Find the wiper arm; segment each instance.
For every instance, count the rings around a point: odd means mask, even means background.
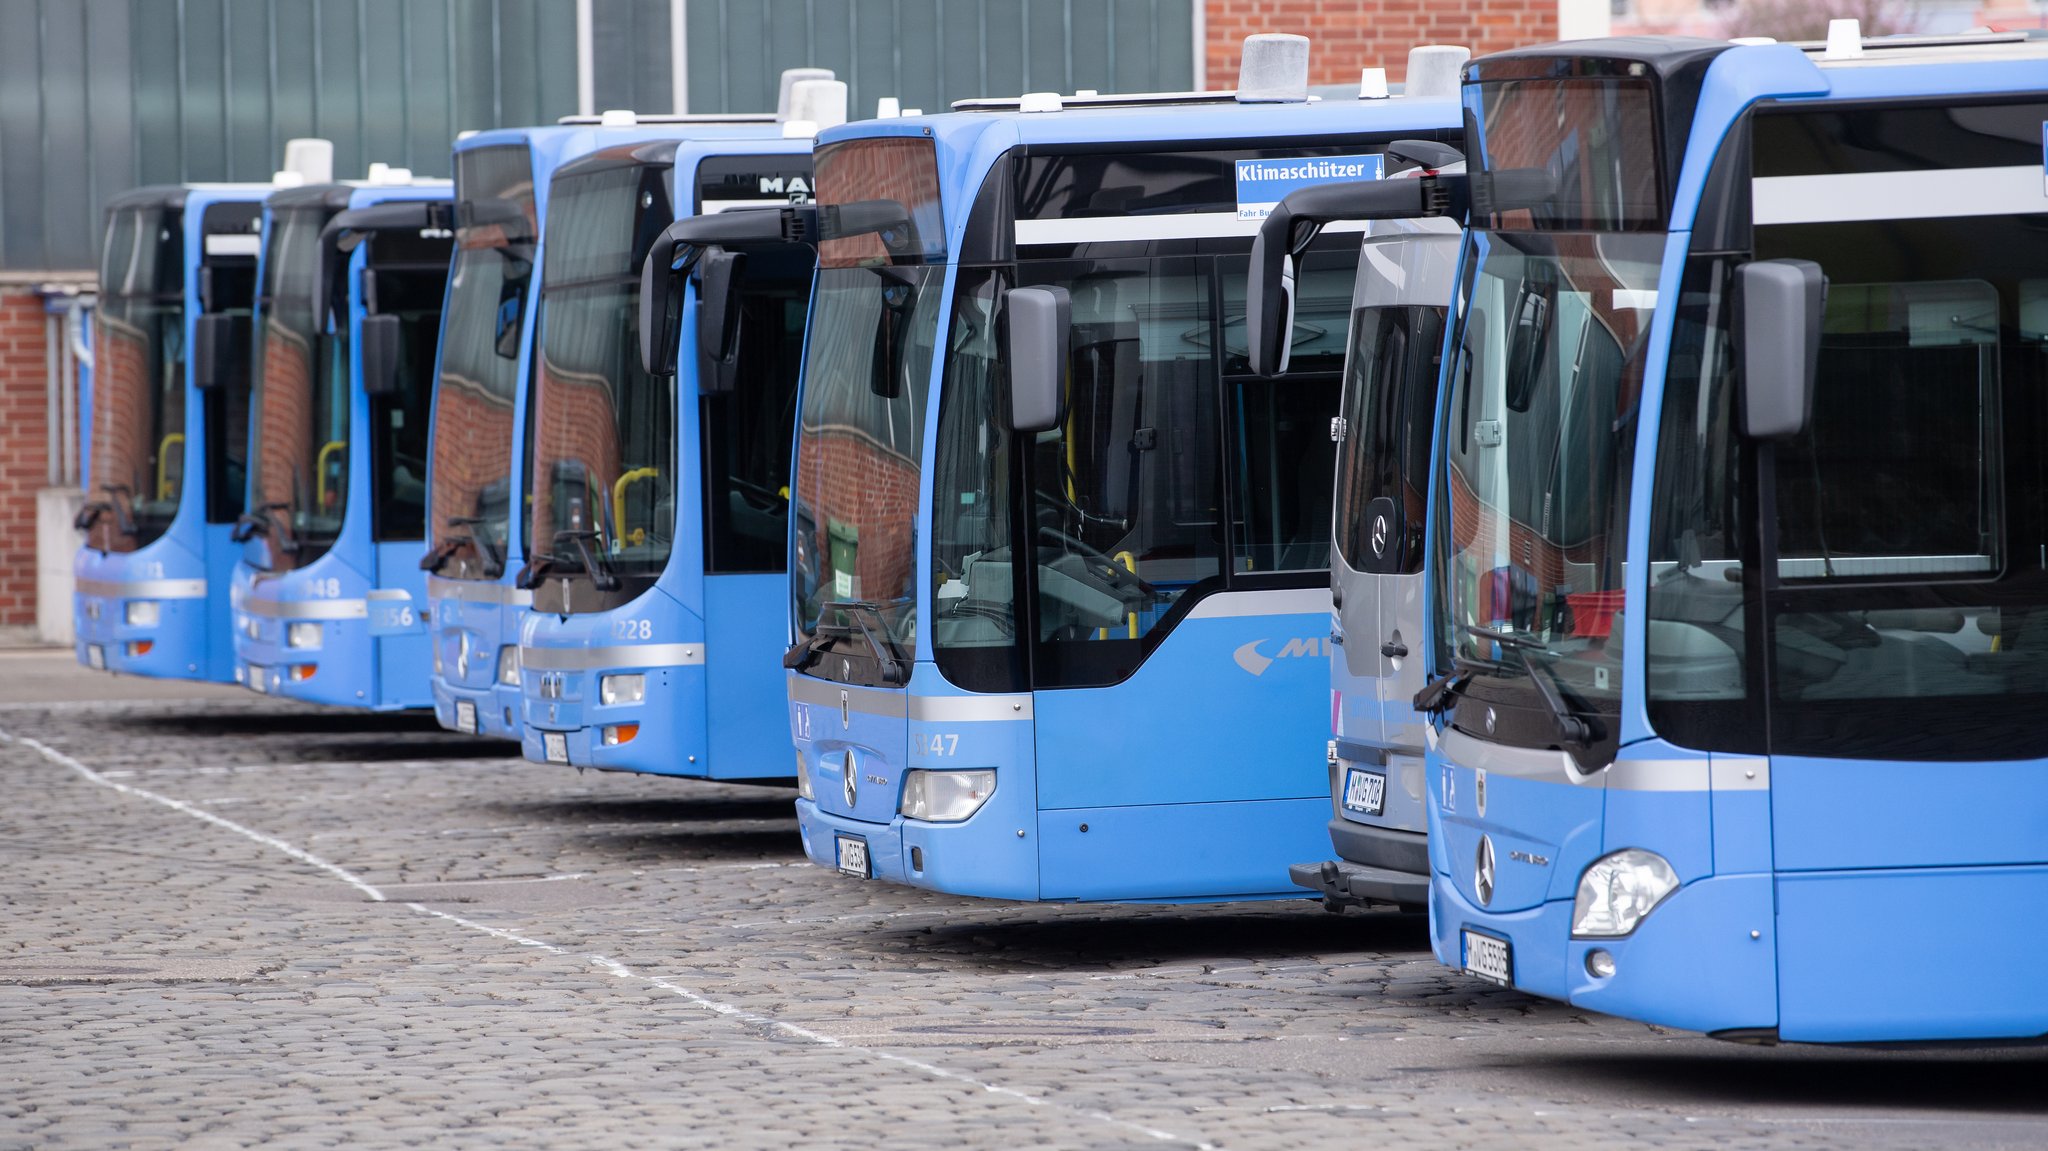
[[[1480,638],[1495,641],[1504,647],[1545,652],[1549,651],[1548,645],[1533,636],[1521,633],[1500,630],[1468,624],[1461,629],[1468,634]]]
[[[133,536],[139,534],[139,528],[131,513],[130,507],[133,501],[133,490],[126,484],[103,484],[100,489],[117,498],[107,501],[107,508],[115,514],[118,528],[124,535]],[[119,498],[126,495],[126,502]]]
[[[514,578],[514,585],[524,590],[532,590],[538,587],[545,579],[548,573],[554,566],[551,558],[543,556],[532,556]]]
[[[1550,648],[1534,636],[1465,624],[1462,630],[1473,636],[1498,642],[1502,647],[1516,650],[1522,653],[1521,665],[1554,718],[1560,742],[1568,746],[1587,747],[1593,740],[1592,726],[1565,701],[1554,679],[1556,672],[1548,665],[1529,660],[1527,652],[1549,653]]]
[[[1434,716],[1448,709],[1455,702],[1455,698],[1468,683],[1473,673],[1470,668],[1461,664],[1457,669],[1430,681],[1413,697],[1413,705],[1417,711],[1427,715]]]
[[[431,573],[438,573],[456,553],[466,547],[474,547],[476,542],[472,536],[459,534],[448,536],[420,561],[419,566],[421,570]]]
[[[894,685],[907,684],[909,676],[895,652],[892,643],[886,642],[876,634],[877,630],[887,632],[886,624],[881,615],[881,605],[870,601],[834,600],[821,605],[819,622],[816,628],[816,636],[851,635],[856,629],[869,646],[881,667],[883,683]],[[853,621],[854,629],[824,622],[824,613],[835,609],[845,612]],[[871,615],[876,627],[871,629],[867,620]]]
[[[582,530],[568,529],[555,532],[551,543],[558,547],[564,539],[571,542],[591,579],[594,587],[601,591],[616,591],[622,586],[619,577],[603,559],[601,553],[591,548],[590,543],[600,538],[596,530],[588,529]]]
[[[275,501],[258,505],[255,509],[238,517],[231,532],[231,540],[236,543],[243,543],[257,535],[270,536],[275,525],[270,513],[291,508],[292,504],[288,501]],[[289,551],[296,551],[288,542],[282,545]]]
[[[506,562],[505,552],[490,540],[488,533],[474,531],[469,540],[482,555],[487,576],[494,579],[503,574]],[[487,526],[491,521],[487,517],[471,516],[455,516],[448,520],[449,527],[474,527]]]

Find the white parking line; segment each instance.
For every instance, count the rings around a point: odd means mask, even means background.
[[[909,1069],[931,1077],[964,1084],[1036,1107],[1060,1112],[1135,1132],[1159,1141],[1188,1143],[1205,1151],[1213,1151],[1213,1146],[1099,1111],[1073,1107],[920,1060],[846,1042],[819,1032],[714,999],[660,977],[640,973],[604,955],[586,954],[580,957],[585,963],[617,978],[651,985],[708,1012],[820,1046],[839,1049]],[[14,735],[0,728],[0,743],[17,743],[74,772],[95,785],[158,804],[235,833],[330,874],[378,902],[387,902],[383,891],[346,869],[279,839],[218,816],[183,801],[112,780],[74,758],[31,737]],[[569,950],[550,943],[408,901],[406,908],[524,948],[559,956],[573,955]],[[711,870],[706,868],[681,868],[669,870]]]

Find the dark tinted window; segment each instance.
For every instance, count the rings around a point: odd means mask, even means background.
[[[809,247],[779,245],[750,252],[740,287],[740,343],[736,364],[730,369],[699,363],[698,371],[731,371],[732,389],[703,399],[701,411],[704,472],[706,567],[709,572],[778,572],[784,570],[787,547],[788,467],[813,261]]]

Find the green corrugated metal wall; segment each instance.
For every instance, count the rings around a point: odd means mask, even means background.
[[[0,273],[87,269],[93,265],[103,199],[141,183],[266,179],[290,136],[319,135],[334,140],[336,175],[358,175],[373,159],[445,176],[453,134],[463,129],[546,122],[577,110],[577,0],[0,0]],[[805,64],[830,67],[849,83],[854,114],[871,114],[878,96],[935,111],[957,98],[1038,90],[1156,90],[1188,87],[1193,73],[1194,0],[684,0],[689,111],[763,110],[773,105],[780,69]],[[670,0],[592,0],[593,106],[669,111],[672,107]]]

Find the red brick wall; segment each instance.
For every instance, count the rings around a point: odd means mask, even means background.
[[[40,297],[32,293],[0,293],[0,627],[33,626],[36,621],[36,492],[48,484],[47,380],[44,307]]]
[[[479,514],[478,497],[488,484],[506,479],[510,475],[514,414],[509,401],[489,394],[480,384],[469,378],[450,372],[441,374],[434,413],[431,512],[440,521],[429,525],[429,535],[437,544],[450,534],[469,535],[469,528],[450,528],[448,518]],[[441,574],[455,576],[477,555],[465,549],[453,557],[454,565]]]
[[[92,475],[87,478],[90,500],[110,499],[104,488],[108,485],[126,485],[141,499],[153,498],[154,472],[151,446],[147,444],[151,390],[148,338],[144,332],[102,311],[94,319],[95,369],[93,390]],[[90,542],[106,551],[133,551],[137,545],[136,538],[118,530],[118,515],[102,515],[94,526]]]
[[[540,368],[542,378],[537,392],[534,475],[530,477],[534,525],[546,525],[533,534],[530,551],[550,550],[554,531],[569,529],[569,509],[553,507],[556,465],[579,462],[588,467],[586,500],[609,504],[618,475],[619,455],[616,396],[620,385],[602,372],[569,370],[543,356]],[[608,511],[585,504],[581,530],[597,529],[608,519]],[[628,528],[648,526],[632,512],[637,506],[628,495]],[[672,485],[675,477],[662,477]]]
[[[1291,33],[1310,37],[1310,84],[1356,84],[1363,67],[1384,67],[1392,83],[1404,81],[1407,50],[1421,44],[1450,44],[1468,47],[1476,55],[1557,39],[1557,0],[1472,0],[1459,4],[1431,3],[1426,0],[1207,0],[1205,60],[1208,88],[1225,89],[1235,86],[1243,38],[1254,33]]]
[[[915,554],[912,548],[912,523],[916,513],[919,473],[913,464],[851,428],[827,427],[803,439],[799,451],[800,492],[808,505],[804,510],[813,518],[812,538],[804,544],[814,560],[826,598],[848,598],[835,591],[830,532],[833,526],[853,529],[857,543],[854,583],[850,598],[887,601],[913,591]]]
[[[312,403],[312,348],[303,336],[280,323],[266,323],[264,327],[263,376],[260,418],[260,455],[254,463],[258,475],[260,502],[283,502],[293,499],[294,476],[314,459]],[[293,567],[293,557],[274,545],[270,550],[274,570],[283,571]],[[302,498],[309,507],[317,497],[316,478],[308,471],[303,478]],[[330,507],[345,499],[346,493],[329,488],[327,497]]]

